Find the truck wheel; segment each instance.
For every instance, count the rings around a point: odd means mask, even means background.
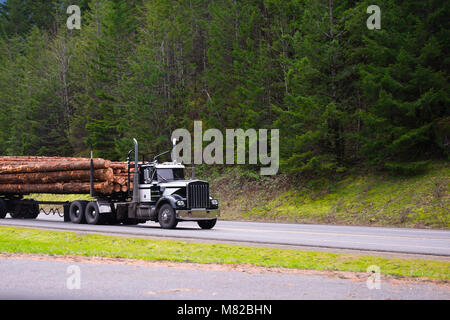
[[[215,225],[217,221],[217,219],[212,219],[214,220],[204,220],[198,221],[198,225],[203,229],[212,229]]]
[[[22,200],[17,202],[16,202],[11,211],[10,212],[11,217],[15,219],[35,219],[39,214],[39,206],[37,202],[33,200]]]
[[[16,219],[22,219],[23,217],[23,216],[21,212],[21,206],[19,205],[15,205],[9,213],[10,213],[11,218]]]
[[[178,222],[174,211],[172,207],[168,204],[164,204],[160,207],[158,215],[158,219],[160,226],[164,229],[172,229],[176,227]]]
[[[86,223],[85,212],[87,201],[75,201],[71,203],[69,211],[70,219],[72,223],[80,224],[85,223]]]
[[[27,203],[22,209],[23,210],[22,213],[24,219],[36,219],[38,216],[40,212],[39,209],[39,205],[37,201],[32,201],[31,203]]]
[[[24,218],[24,214],[22,213],[22,209],[23,205],[22,202],[15,202],[9,213],[10,213],[11,218],[16,219],[22,219]]]
[[[0,199],[0,219],[4,219],[5,218],[7,213],[6,202],[2,199]]]
[[[101,224],[105,221],[104,220],[101,214],[100,215],[98,204],[95,202],[89,202],[86,207],[85,210],[85,214],[86,222],[89,224],[98,225],[96,224]]]

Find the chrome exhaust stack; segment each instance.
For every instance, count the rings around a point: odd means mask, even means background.
[[[138,163],[138,155],[139,157],[138,148],[138,143],[136,139],[134,137],[133,140],[135,145],[135,149],[134,154],[135,152],[135,159],[134,168],[135,168],[133,184],[133,195],[132,202],[137,203],[139,202],[139,182]]]

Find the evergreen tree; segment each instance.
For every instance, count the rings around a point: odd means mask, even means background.
[[[55,61],[51,59],[47,35],[34,27],[22,43],[18,37],[16,41],[11,40],[2,42],[7,54],[3,58],[8,62],[9,66],[2,69],[2,111],[6,121],[4,125],[8,128],[3,137],[3,152],[10,154],[66,155],[72,152],[68,146],[64,123],[64,111],[61,107],[60,101],[54,92],[58,90],[58,81]]]
[[[280,128],[282,170],[293,173],[331,174],[359,164],[409,173],[423,168],[429,158],[450,158],[449,65],[449,3],[437,0],[382,0],[377,3],[381,9],[381,30],[369,30],[366,25],[368,7],[372,1],[337,0],[221,0],[213,1],[191,0],[148,0],[130,1],[108,0],[8,0],[0,4],[0,154],[88,155],[92,149],[96,156],[123,160],[133,138],[139,138],[143,153],[154,154],[168,149],[171,132],[178,127],[192,129],[193,120],[202,120],[205,128]],[[81,30],[67,30],[67,6],[78,4],[83,12]]]
[[[373,164],[403,172],[414,171],[423,167],[423,160],[430,159],[434,156],[449,155],[449,129],[450,100],[448,48],[449,26],[448,15],[450,11],[449,2],[434,1],[385,1],[383,13],[383,28],[375,32],[368,32],[364,40],[366,45],[367,64],[361,67],[362,85],[366,107],[363,118],[364,128],[361,134],[363,145],[362,152]]]
[[[280,115],[275,126],[282,128],[282,136],[286,137],[281,147],[283,157],[282,166],[293,172],[309,171],[314,173],[342,171],[349,157],[346,138],[347,128],[352,127],[351,117],[355,109],[355,103],[353,97],[357,80],[357,61],[351,54],[355,44],[349,30],[354,28],[354,16],[362,7],[353,8],[352,3],[332,1],[306,1],[303,15],[296,26],[296,33],[288,39],[292,42],[293,53],[292,58],[287,59],[285,107],[276,109]]]
[[[24,35],[34,27],[37,27],[47,31],[54,30],[55,24],[54,14],[56,10],[61,7],[62,1],[36,0],[31,1],[29,0],[7,0],[3,3],[0,3],[0,32],[7,35]]]
[[[120,93],[116,90],[122,78],[126,76],[127,65],[126,61],[131,47],[135,31],[133,10],[136,10],[133,4],[116,0],[112,1],[96,1],[90,2],[90,10],[85,16],[84,24],[79,36],[76,41],[76,46],[72,74],[75,84],[74,106],[75,114],[71,120],[70,131],[71,141],[77,153],[87,155],[90,150],[95,150],[97,156],[113,159],[119,159],[123,154],[116,144],[123,137],[123,132],[120,128],[123,123],[122,118],[127,110],[120,102]]]

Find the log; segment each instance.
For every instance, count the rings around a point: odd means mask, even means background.
[[[122,177],[120,176],[114,175],[113,180],[113,182],[117,184],[124,185],[127,183],[127,179],[126,177]]]
[[[125,162],[112,162],[111,164],[111,168],[115,169],[126,170],[127,170],[127,163]]]
[[[70,182],[77,181],[90,182],[90,170],[80,170],[78,171],[68,171],[46,172],[25,173],[9,174],[0,174],[0,184],[17,184],[21,183],[28,184],[44,184],[62,182]],[[115,178],[112,169],[99,169],[94,171],[94,181],[99,182],[111,181]]]
[[[114,183],[114,192],[118,193],[121,192],[122,186],[120,184]]]
[[[35,165],[49,163],[65,163],[84,162],[88,162],[91,160],[89,159],[80,159],[76,160],[64,159],[51,159],[35,161],[36,160],[27,160],[23,159],[25,160],[18,160],[12,161],[4,160],[0,160],[0,163],[7,165],[16,166],[20,164],[26,164]],[[94,159],[94,161],[105,161],[107,160],[96,158],[98,159]]]
[[[90,183],[74,182],[69,183],[41,184],[4,184],[0,185],[0,193],[20,194],[39,193],[64,194],[88,194],[90,191]],[[94,183],[94,190],[99,193],[104,194],[110,194],[114,191],[114,186],[107,182],[101,183]]]
[[[35,162],[56,161],[87,161],[91,159],[89,158],[75,157],[56,157],[34,156],[0,156],[0,162]]]
[[[24,165],[14,166],[15,165],[1,166],[0,169],[0,174],[21,173],[51,172],[62,171],[89,170],[90,170],[90,161],[83,160],[83,161],[57,162],[50,162],[52,163],[45,162],[41,163]],[[107,160],[101,159],[94,159],[94,169],[105,169],[109,167],[111,162]]]
[[[0,160],[11,160],[26,159],[33,160],[52,159],[86,159],[88,158],[78,157],[74,157],[56,156],[0,156]]]
[[[85,194],[90,192],[90,170],[91,162],[89,158],[63,157],[21,156],[0,156],[0,193],[23,194],[34,193],[77,194]],[[128,164],[125,162],[112,162],[107,160],[95,158],[94,161],[94,190],[100,194],[110,194],[114,192],[126,192],[129,190],[128,181]],[[130,179],[133,179],[133,173],[130,171]],[[134,167],[129,169],[134,172]]]
[[[120,170],[122,172],[127,172],[128,170],[128,164],[125,162],[111,162],[111,163],[110,167],[114,169]],[[131,166],[130,171],[134,171],[134,162],[131,162],[130,164]]]

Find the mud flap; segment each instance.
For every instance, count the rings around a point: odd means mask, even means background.
[[[69,208],[70,210],[70,204],[72,203],[67,203],[63,205],[64,213],[64,222],[71,222],[70,217]]]

